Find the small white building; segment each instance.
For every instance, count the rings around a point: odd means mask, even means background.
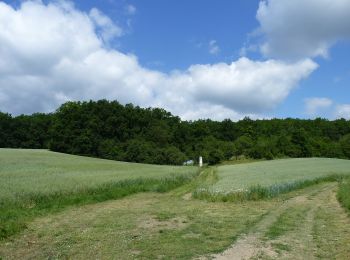
[[[203,165],[203,160],[201,155],[199,158],[199,167],[202,167]]]

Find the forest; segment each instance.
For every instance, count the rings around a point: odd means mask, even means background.
[[[13,116],[4,112],[0,112],[0,148],[20,148],[47,149],[58,152],[123,161],[145,163],[179,165],[188,160],[196,161],[199,155],[203,156],[204,162],[211,164],[216,164],[224,160],[244,158],[262,159],[312,157],[350,158],[350,120],[340,119],[332,121],[320,118],[312,119],[295,119],[289,118],[283,119],[253,120],[248,117],[236,122],[227,119],[220,122],[211,120],[184,121],[161,108],[143,108],[129,104],[123,105],[116,101],[98,100],[100,101],[68,102],[62,105],[53,113],[37,113],[30,115]]]

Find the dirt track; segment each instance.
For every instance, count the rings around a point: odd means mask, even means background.
[[[337,183],[329,183],[322,185],[307,189],[298,196],[288,200],[279,207],[274,210],[269,212],[256,226],[251,228],[251,232],[239,237],[235,243],[221,254],[213,255],[212,258],[220,260],[229,259],[319,259],[350,259],[350,220],[343,208],[340,207],[335,195],[335,191],[337,187]],[[282,234],[272,238],[268,236],[274,225],[282,227]],[[279,220],[281,216],[286,220],[285,228]]]

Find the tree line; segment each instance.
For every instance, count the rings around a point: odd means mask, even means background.
[[[199,155],[203,156],[204,161],[210,164],[215,164],[224,160],[245,157],[257,159],[268,159],[290,157],[321,157],[344,158],[350,159],[350,121],[343,119],[331,121],[319,118],[311,120],[294,119],[290,118],[284,119],[252,120],[248,118],[235,122],[227,119],[220,122],[209,120],[184,121],[161,108],[141,108],[131,104],[123,105],[115,101],[100,100],[84,102],[68,102],[59,107],[54,113],[13,116],[7,113],[0,112],[0,147],[19,148],[49,149],[58,152],[131,162],[181,165],[184,161],[192,159],[196,161]]]

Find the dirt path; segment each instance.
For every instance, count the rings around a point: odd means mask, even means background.
[[[165,194],[151,193],[136,194],[119,200],[109,201],[78,207],[72,207],[64,211],[41,217],[28,224],[28,228],[15,236],[0,242],[0,259],[146,259],[189,259],[204,255],[198,259],[350,259],[350,218],[339,205],[335,196],[336,182],[317,185],[281,196],[280,199],[240,203],[213,203],[191,198],[189,191],[193,187],[184,187],[180,190]],[[238,235],[237,242],[221,254],[215,255],[210,254],[226,247]],[[241,235],[246,228],[250,225],[245,234]]]
[[[329,183],[318,187],[318,190],[310,189],[296,197],[286,201],[279,207],[267,214],[256,226],[252,227],[251,232],[242,236],[229,248],[222,253],[209,257],[220,260],[231,259],[298,259],[350,259],[350,220],[335,198],[336,183]]]

